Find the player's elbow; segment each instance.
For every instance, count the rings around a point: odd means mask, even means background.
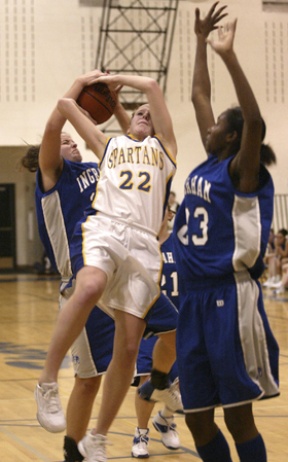
[[[150,93],[152,95],[154,95],[161,91],[159,85],[156,80],[151,78],[147,78],[146,89],[147,94]]]
[[[59,99],[57,104],[57,108],[60,112],[62,115],[67,116],[69,108],[73,103],[75,101],[67,98],[62,98],[60,99]]]
[[[193,88],[192,90],[191,97],[191,101],[194,107],[202,106],[210,103],[209,97],[206,96],[201,93],[201,91],[196,88]]]

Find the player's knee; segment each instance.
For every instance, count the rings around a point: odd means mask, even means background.
[[[199,426],[198,420],[195,416],[195,415],[191,413],[192,414],[186,414],[185,417],[185,421],[187,426],[189,430],[193,436],[195,435],[196,437]]]
[[[94,278],[88,278],[85,280],[82,279],[80,284],[78,286],[77,291],[77,295],[84,305],[87,303],[93,304],[93,305],[97,303],[103,292],[105,288],[105,282],[102,280],[98,280]]]
[[[83,395],[88,396],[86,395],[95,396],[99,389],[101,382],[101,376],[96,376],[98,377],[86,378],[81,378],[77,377],[77,385]]]
[[[127,357],[131,358],[128,360],[130,361],[136,358],[138,353],[138,346],[134,343],[136,342],[129,342],[126,347],[126,351]]]
[[[200,446],[205,444],[213,438],[217,432],[218,428],[214,421],[213,415],[213,411],[206,411],[208,412],[203,412],[189,413],[185,415],[186,424],[190,431],[194,439],[196,445]]]
[[[166,349],[176,353],[176,331],[171,331],[173,332],[169,332],[162,334],[161,333],[158,337],[161,342],[162,342]]]
[[[107,275],[101,270],[97,268],[91,267],[84,267],[77,273],[76,282],[76,292],[78,297],[82,297],[85,301],[89,301],[93,300],[94,302],[98,301],[102,294],[106,286],[107,280]]]
[[[137,357],[138,351],[138,347],[137,342],[127,339],[122,343],[122,347],[118,349],[118,358],[121,363],[122,367],[122,368],[126,368],[129,369],[132,363],[133,367],[133,371],[134,369],[134,365]]]
[[[244,439],[250,438],[251,434],[257,433],[255,429],[256,429],[252,410],[252,405],[248,404],[249,405],[240,406],[224,410],[224,418],[227,428],[232,435],[234,439],[240,441]]]

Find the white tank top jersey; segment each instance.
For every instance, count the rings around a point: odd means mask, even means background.
[[[92,206],[95,210],[125,223],[142,228],[157,235],[160,228],[170,189],[172,180],[176,170],[176,163],[172,156],[165,148],[157,136],[147,137],[142,141],[138,141],[127,135],[123,135],[108,140],[102,161],[99,165],[100,177],[97,184],[95,197]]]

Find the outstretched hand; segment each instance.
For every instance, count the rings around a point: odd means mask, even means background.
[[[196,35],[201,35],[206,39],[212,31],[218,28],[218,24],[220,20],[227,16],[228,13],[222,13],[228,7],[225,5],[216,10],[217,6],[218,6],[219,2],[215,2],[210,9],[204,19],[200,19],[200,11],[197,7],[195,11],[195,16],[194,31]]]
[[[119,79],[117,74],[111,74],[107,73],[98,77],[97,80],[98,82],[102,82],[108,85],[109,89],[111,90],[119,93],[123,85],[121,86],[120,82],[119,84]]]
[[[100,76],[104,76],[108,74],[105,72],[103,72],[97,69],[96,69],[82,75],[78,77],[78,79],[83,87],[88,86],[96,82]]]
[[[235,35],[236,31],[237,19],[233,20],[235,21],[229,22],[224,26],[218,28],[218,40],[207,40],[207,41],[213,49],[214,51],[220,55],[223,55],[228,52],[233,50],[233,47]]]

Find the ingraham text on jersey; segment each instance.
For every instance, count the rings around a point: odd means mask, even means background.
[[[194,175],[190,180],[190,178],[186,180],[185,185],[185,193],[187,194],[191,194],[196,195],[203,198],[207,202],[211,203],[210,196],[211,183],[201,177],[198,178],[198,175]]]
[[[162,252],[162,256],[164,264],[175,264],[175,262],[172,251],[170,252]]]
[[[134,147],[120,148],[122,149],[114,148],[109,157],[108,164],[108,168],[114,168],[118,165],[125,163],[134,164],[139,164],[155,166],[162,170],[164,165],[164,153],[155,148],[148,146],[132,146]]]
[[[99,171],[95,168],[89,168],[82,173],[77,177],[77,181],[79,186],[80,192],[82,192],[86,189],[92,184],[94,184],[98,181],[99,177]]]

